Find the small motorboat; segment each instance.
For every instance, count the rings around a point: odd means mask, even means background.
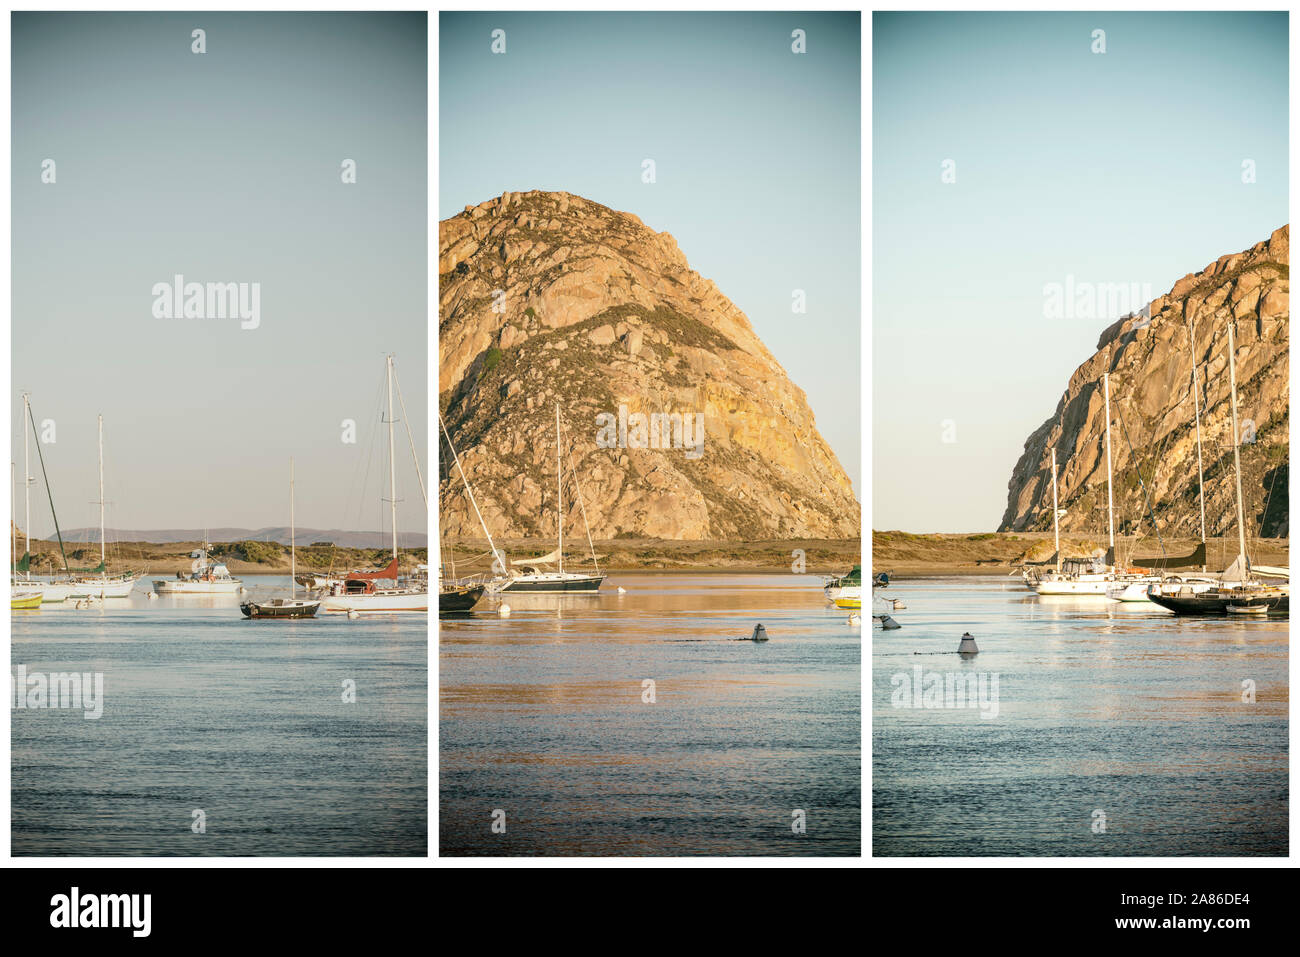
[[[319,600],[310,599],[278,598],[260,602],[249,600],[241,603],[240,608],[245,617],[251,619],[294,619],[313,618],[321,604]]]
[[[252,620],[271,619],[313,619],[322,602],[316,599],[296,599],[296,555],[294,505],[294,461],[290,458],[290,532],[291,546],[290,597],[272,599],[265,601],[246,600],[240,604],[241,611],[245,617]]]
[[[861,565],[855,565],[849,572],[842,576],[825,577],[823,588],[825,596],[829,602],[836,603],[838,607],[860,607]],[[848,597],[858,597],[858,605],[838,605],[837,599],[849,592],[853,592]]]
[[[238,594],[242,587],[242,581],[231,576],[227,567],[223,562],[213,559],[209,555],[210,543],[204,542],[202,548],[191,551],[191,569],[188,577],[178,570],[174,579],[160,579],[152,581],[157,594],[187,595]]]
[[[850,609],[861,609],[861,590],[860,586],[845,586],[841,588],[838,594],[833,600],[834,604],[837,608]]]
[[[11,595],[11,610],[24,610],[39,609],[42,602],[42,594],[39,592]]]

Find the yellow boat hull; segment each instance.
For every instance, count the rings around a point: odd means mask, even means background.
[[[835,599],[834,603],[836,607],[847,609],[861,609],[861,597],[841,597]]]
[[[19,597],[11,597],[11,609],[15,610],[38,609],[42,602],[42,596],[39,592],[35,594]]]

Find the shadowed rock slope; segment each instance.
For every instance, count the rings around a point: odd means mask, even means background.
[[[1199,379],[1208,536],[1236,536],[1227,347],[1227,325],[1234,326],[1243,490],[1248,536],[1287,537],[1289,530],[1289,226],[1284,226],[1250,249],[1221,257],[1201,271],[1184,277],[1146,309],[1149,322],[1141,314],[1119,320],[1101,334],[1097,352],[1075,371],[1054,414],[1029,437],[1011,478],[1002,531],[1051,530],[1051,448],[1057,448],[1062,529],[1106,536],[1105,423],[1102,374],[1110,372],[1113,462],[1117,533],[1152,535],[1143,489],[1145,483],[1162,536],[1199,537],[1200,521],[1192,371],[1194,361]]]

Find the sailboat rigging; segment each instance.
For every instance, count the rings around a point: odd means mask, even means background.
[[[72,580],[72,597],[95,598],[122,598],[129,597],[137,581],[142,577],[129,571],[112,577],[107,575],[106,556],[103,434],[103,414],[98,416],[98,474],[99,536],[101,559],[98,567]]]
[[[510,575],[504,582],[497,585],[494,590],[501,593],[596,594],[606,576],[601,574],[586,518],[580,486],[577,490],[580,508],[587,533],[592,561],[595,569],[593,573],[565,571],[563,545],[564,508],[563,503],[563,450],[560,405],[556,404],[557,483],[557,549],[544,556],[513,561],[509,564],[524,569]],[[544,570],[542,566],[556,564],[556,570]]]
[[[1261,581],[1250,564],[1247,554],[1240,458],[1240,444],[1235,367],[1235,347],[1234,326],[1230,321],[1227,326],[1227,342],[1236,516],[1239,548],[1235,559],[1216,581],[1190,581],[1172,577],[1151,585],[1148,589],[1150,600],[1179,614],[1237,614],[1248,615],[1289,614],[1289,585]]]
[[[396,478],[395,474],[393,397],[395,374],[393,354],[385,356],[386,395],[389,474],[389,494],[392,540],[392,558],[385,568],[369,571],[351,571],[332,584],[322,603],[322,610],[331,613],[352,613],[428,612],[428,577],[402,578],[400,571],[400,558],[398,544]]]
[[[295,496],[294,461],[291,456],[290,461],[290,535],[291,555],[290,594],[289,598],[276,598],[261,602],[250,599],[240,604],[241,611],[247,619],[295,619],[312,618],[322,603],[314,598],[298,599],[296,595],[296,545],[294,503]]]

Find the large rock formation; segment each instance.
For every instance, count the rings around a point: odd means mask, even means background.
[[[739,539],[858,536],[861,511],[842,466],[818,434],[807,400],[756,336],[744,314],[709,281],[693,272],[671,236],[648,229],[638,218],[570,194],[533,191],[496,197],[440,223],[439,282],[441,308],[439,405],[491,532],[504,537],[551,536],[555,529],[556,481],[555,407],[560,404],[567,433],[564,445],[578,478],[583,500],[575,501],[573,481],[565,480],[566,534],[580,535],[583,506],[594,538]],[[697,452],[680,447],[637,448],[636,414],[679,414],[691,424],[702,413],[705,439]],[[440,457],[441,523],[448,537],[482,537],[443,439]],[[610,429],[600,438],[601,413],[617,417],[623,405],[630,420],[628,441],[609,448]]]
[[[1106,535],[1105,421],[1102,374],[1110,372],[1112,453],[1117,534],[1153,534],[1146,502],[1148,495],[1161,533],[1193,538],[1201,534],[1192,368],[1194,356],[1200,388],[1207,536],[1236,536],[1227,342],[1228,324],[1234,327],[1243,490],[1248,536],[1279,537],[1288,535],[1289,359],[1289,226],[1245,251],[1221,257],[1199,272],[1185,276],[1141,313],[1118,320],[1101,334],[1097,353],[1076,370],[1053,416],[1029,437],[1012,476],[1001,530],[1051,530],[1051,448],[1057,448],[1062,530]]]

